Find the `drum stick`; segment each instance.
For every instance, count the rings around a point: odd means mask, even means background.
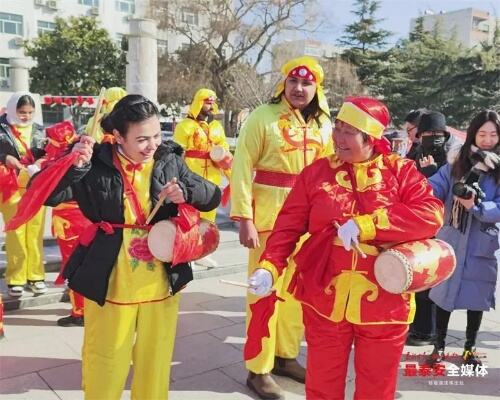
[[[160,197],[157,203],[154,208],[151,212],[146,221],[146,225],[148,225],[151,221],[161,206],[165,200],[167,196],[166,194],[162,194],[164,195],[160,195]],[[177,178],[175,177],[168,183],[175,184],[177,183]]]
[[[94,114],[91,128],[89,137],[90,136],[95,139],[96,139],[98,124],[98,119],[104,100],[105,89],[103,86],[100,91]]]
[[[146,221],[146,225],[148,225],[156,214],[166,198],[167,197],[166,194],[162,194],[159,199],[155,206],[148,217]]]
[[[246,283],[233,281],[221,279],[220,278],[219,282],[225,284],[242,287],[246,288],[250,288],[250,285]]]
[[[352,240],[351,239],[351,244],[353,248],[357,251],[362,258],[367,258],[366,254],[362,251],[359,245]],[[340,227],[339,223],[336,220],[334,223],[335,228],[338,230]]]

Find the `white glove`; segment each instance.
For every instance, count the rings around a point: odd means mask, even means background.
[[[253,274],[249,277],[248,282],[250,286],[249,291],[253,294],[259,296],[263,296],[268,295],[271,291],[272,286],[273,282],[272,274],[268,271],[264,269],[260,268],[255,270]]]
[[[359,243],[358,235],[360,235],[360,231],[357,225],[352,218],[347,221],[347,222],[340,226],[337,233],[342,242],[345,249],[349,251],[351,248],[351,241],[357,244]]]
[[[30,177],[31,177],[36,173],[40,171],[42,169],[36,164],[32,164],[27,166],[27,172],[29,176]]]

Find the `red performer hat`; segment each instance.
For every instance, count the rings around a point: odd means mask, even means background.
[[[293,69],[289,72],[288,77],[295,77],[305,79],[312,82],[316,82],[316,79],[314,75],[308,67],[304,65],[302,65]]]
[[[389,111],[386,105],[379,100],[369,97],[347,97],[344,102],[337,116],[338,120],[345,122],[368,135],[377,152],[384,154],[390,153],[391,149],[389,141],[383,136],[383,132],[389,124],[391,119]]]

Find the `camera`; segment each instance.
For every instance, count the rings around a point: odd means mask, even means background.
[[[452,190],[454,195],[460,198],[465,199],[469,199],[474,198],[476,204],[478,204],[485,198],[485,194],[479,186],[479,179],[483,171],[473,167],[464,177],[463,181],[457,182],[453,185]]]

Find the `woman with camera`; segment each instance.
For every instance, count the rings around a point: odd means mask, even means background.
[[[457,266],[451,277],[430,291],[430,298],[437,304],[436,323],[436,335],[433,352],[427,363],[433,365],[444,360],[445,341],[450,314],[453,310],[467,309],[466,338],[463,355],[463,363],[477,366],[480,362],[473,352],[483,313],[496,305],[494,297],[497,276],[497,261],[494,254],[498,247],[498,229],[495,224],[500,222],[500,146],[499,142],[500,130],[500,119],[497,113],[487,109],[475,116],[468,127],[466,140],[453,164],[446,164],[435,174],[429,180],[434,190],[434,195],[445,202],[445,218],[444,225],[437,237],[451,244],[456,252]]]

